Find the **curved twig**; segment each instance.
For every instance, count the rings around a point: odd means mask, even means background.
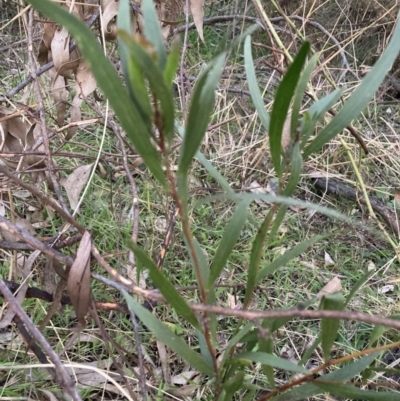
[[[356,190],[352,188],[333,180],[329,180],[326,178],[317,178],[313,179],[314,185],[318,188],[329,193],[341,196],[358,202],[366,206],[366,202],[364,198],[361,194],[358,194]],[[374,211],[382,217],[385,222],[392,230],[397,236],[400,236],[400,220],[398,220],[395,214],[391,209],[378,199],[374,197],[369,197],[370,202],[372,207]]]

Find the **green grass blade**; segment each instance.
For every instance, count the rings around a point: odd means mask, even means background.
[[[257,363],[261,363],[263,365],[270,366],[279,369],[283,369],[291,372],[302,373],[306,374],[310,372],[301,366],[287,360],[279,357],[272,354],[261,352],[245,352],[236,355],[233,359],[237,360],[242,360],[249,361]]]
[[[150,140],[150,135],[146,126],[136,108],[130,99],[120,80],[117,73],[103,51],[94,35],[85,24],[53,2],[46,0],[28,0],[27,2],[31,4],[40,12],[63,26],[70,32],[72,32],[81,52],[88,63],[95,78],[100,87],[109,101],[127,135],[149,169],[163,186],[167,185],[164,173],[162,169],[161,160],[160,156]]]
[[[127,292],[122,291],[126,301],[129,306],[134,312],[140,320],[150,331],[156,338],[167,346],[190,365],[192,367],[202,373],[212,377],[214,374],[213,369],[204,361],[202,357],[186,344],[184,340],[176,334],[163,323],[160,321],[150,312],[133,299]]]
[[[269,130],[269,139],[271,156],[274,168],[279,178],[281,175],[281,147],[282,131],[289,110],[290,104],[296,88],[301,72],[303,66],[310,48],[309,42],[305,42],[300,49],[298,54],[288,69],[281,82],[278,87],[271,114]]]
[[[143,15],[144,31],[146,39],[151,42],[156,50],[158,58],[158,63],[161,70],[163,70],[165,66],[167,57],[166,54],[163,35],[162,34],[160,25],[158,17],[153,0],[143,0],[141,7]]]
[[[340,325],[340,319],[330,319],[326,318],[321,320],[321,343],[323,351],[325,362],[329,361],[331,349],[333,344],[336,339],[337,335]],[[323,296],[321,303],[321,309],[326,310],[342,310],[344,307],[344,296],[340,293],[336,293]]]
[[[256,76],[252,54],[251,47],[251,36],[247,36],[244,43],[245,70],[249,89],[253,103],[257,111],[258,115],[265,130],[269,129],[270,120],[269,113],[266,111],[264,101],[260,93]]]
[[[171,307],[181,316],[187,321],[195,327],[199,327],[198,321],[194,313],[190,308],[182,296],[171,283],[157,267],[153,261],[148,257],[142,249],[132,242],[128,243],[129,248],[133,251],[138,262],[149,271],[150,278],[168,302]]]
[[[287,264],[291,260],[297,257],[304,252],[312,245],[316,242],[326,237],[326,235],[316,235],[305,241],[304,241],[287,251],[268,265],[259,271],[257,278],[257,283],[259,282],[269,275],[273,274],[278,268]]]
[[[241,231],[247,219],[247,209],[249,205],[249,201],[245,200],[238,205],[234,214],[225,229],[224,235],[219,244],[217,251],[210,267],[210,276],[208,282],[208,287],[211,288],[223,269],[239,237]]]
[[[304,158],[318,151],[326,143],[339,133],[357,117],[366,106],[375,93],[386,76],[392,65],[398,56],[400,49],[400,19],[398,19],[390,41],[387,47],[372,69],[363,80],[334,118],[331,121],[311,143],[304,151]]]

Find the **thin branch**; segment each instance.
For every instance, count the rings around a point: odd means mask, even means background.
[[[13,181],[20,186],[29,191],[33,195],[37,197],[42,203],[50,207],[55,211],[63,218],[74,227],[82,234],[85,232],[85,228],[79,224],[76,220],[63,210],[55,200],[45,195],[32,185],[28,184],[21,179],[16,176],[5,167],[0,165],[0,173],[2,173]]]
[[[7,231],[23,240],[33,248],[40,251],[49,257],[57,260],[63,264],[67,266],[72,266],[74,260],[73,258],[62,253],[43,243],[36,238],[31,234],[14,224],[2,216],[0,216],[0,229]]]
[[[71,379],[70,376],[59,358],[42,334],[33,323],[29,317],[18,303],[4,281],[0,278],[0,291],[8,303],[18,317],[24,324],[29,331],[33,339],[39,343],[42,348],[47,354],[51,361],[54,365],[57,373],[56,380],[57,382],[64,391],[71,396],[74,401],[82,401],[75,385]]]

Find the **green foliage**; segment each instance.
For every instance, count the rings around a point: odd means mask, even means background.
[[[125,87],[91,31],[81,22],[54,3],[46,0],[26,0],[41,12],[72,32],[82,54],[89,64],[100,88],[108,99],[129,139],[149,170],[179,207],[186,249],[195,272],[202,300],[209,308],[219,303],[213,286],[221,276],[248,220],[249,206],[254,199],[259,198],[272,202],[269,211],[259,224],[253,240],[245,277],[244,310],[249,309],[256,287],[266,280],[273,287],[275,272],[293,260],[327,235],[318,235],[295,245],[265,267],[261,267],[266,247],[273,245],[286,214],[288,205],[306,204],[290,198],[295,191],[301,178],[304,159],[317,151],[357,117],[379,86],[400,48],[400,23],[396,28],[388,47],[371,72],[363,81],[334,119],[309,143],[310,138],[318,122],[342,94],[342,90],[337,90],[315,103],[300,117],[300,111],[304,92],[317,60],[316,55],[307,62],[310,45],[305,42],[279,84],[271,114],[267,113],[257,82],[251,50],[251,36],[246,37],[244,49],[245,67],[252,100],[264,129],[268,132],[272,162],[278,181],[277,196],[246,194],[235,194],[227,181],[199,150],[214,109],[215,92],[227,55],[225,50],[214,57],[198,76],[190,101],[186,124],[183,128],[175,119],[177,114],[171,86],[178,63],[179,53],[175,47],[167,54],[152,0],[142,0],[145,39],[132,37],[129,31],[128,0],[120,0],[118,44],[126,83]],[[215,399],[232,399],[242,388],[251,385],[245,371],[256,364],[261,364],[271,387],[275,387],[275,369],[304,374],[311,373],[302,366],[274,355],[275,346],[273,334],[288,320],[284,319],[244,322],[240,318],[229,332],[230,336],[222,358],[217,360],[219,349],[217,338],[217,327],[220,323],[214,314],[203,310],[202,320],[195,315],[188,300],[178,292],[165,272],[159,270],[143,248],[130,244],[141,268],[149,271],[152,280],[174,312],[197,333],[198,351],[181,336],[174,332],[154,314],[148,311],[128,294],[123,294],[129,306],[151,333],[193,368],[211,379],[215,389]],[[225,191],[224,199],[234,200],[238,205],[227,225],[211,264],[190,225],[188,179],[191,165],[195,157]],[[393,399],[350,386],[347,382],[361,373],[379,356],[377,352],[359,359],[351,361],[324,376],[324,382],[308,382],[277,395],[274,400],[298,400],[328,392],[338,396],[359,399]],[[322,319],[322,332],[315,346],[320,341],[327,361],[340,326],[338,319]],[[176,129],[183,138],[180,148],[177,173],[172,172],[170,148]],[[340,294],[324,296],[321,307],[330,310],[342,310],[347,304]],[[291,113],[289,144],[282,149],[283,126]],[[321,207],[305,205],[339,218],[339,213]],[[159,135],[153,134],[156,127]]]

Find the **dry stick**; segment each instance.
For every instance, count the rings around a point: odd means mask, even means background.
[[[129,311],[126,304],[119,303],[113,302],[94,302],[95,307],[99,310],[106,311],[115,311],[123,313],[129,313]],[[54,302],[54,296],[48,292],[35,287],[28,287],[25,298],[33,298],[42,300],[48,302]],[[20,284],[4,279],[3,280],[7,286],[13,294],[19,290]],[[72,305],[71,298],[63,294],[60,301],[61,305]]]
[[[202,304],[193,304],[189,304],[192,310],[202,312],[206,311],[213,314],[250,320],[286,317],[293,318],[319,319],[328,318],[336,318],[346,320],[353,320],[368,323],[374,325],[380,325],[400,329],[400,321],[384,317],[374,316],[359,312],[349,311],[304,310],[297,308],[270,311],[242,310]],[[153,301],[166,303],[165,299],[158,291],[152,290],[146,290],[127,280],[111,267],[109,267],[112,275],[118,282],[95,273],[91,273],[92,278],[121,291],[127,291]],[[95,302],[96,308],[100,310],[110,311],[111,310],[127,313],[128,309],[126,304],[117,303]],[[52,302],[52,295],[40,289],[29,287],[27,291],[27,297],[32,297]],[[20,285],[9,281],[3,280],[11,291],[16,291]],[[63,296],[61,300],[62,305],[71,304],[69,297]]]
[[[167,230],[164,239],[163,243],[161,245],[161,250],[159,256],[157,260],[156,265],[159,270],[161,270],[168,250],[170,244],[172,240],[173,232],[175,226],[176,220],[179,215],[179,210],[175,205],[174,207],[170,217]]]
[[[201,312],[206,312],[222,316],[235,317],[246,320],[267,319],[274,319],[283,317],[288,318],[298,318],[315,319],[334,318],[346,320],[353,320],[376,325],[380,325],[400,329],[400,321],[388,318],[376,316],[372,316],[361,312],[328,310],[306,310],[299,308],[295,308],[283,310],[271,310],[267,311],[249,310],[240,310],[218,306],[214,306],[210,305],[189,303],[190,308],[194,311]],[[92,273],[92,277],[104,283],[120,290],[128,291],[151,300],[166,303],[165,298],[158,292],[145,290],[135,284],[129,285],[111,280],[94,273]]]
[[[58,356],[46,340],[40,331],[38,330],[29,317],[17,302],[5,283],[1,278],[0,281],[0,291],[9,304],[9,306],[21,320],[29,331],[34,340],[37,341],[48,356],[53,364],[57,373],[56,380],[57,382],[64,391],[71,396],[74,401],[82,401],[82,400],[73,382]]]
[[[332,194],[345,197],[358,202],[364,205],[368,205],[363,195],[358,195],[358,193],[355,189],[348,186],[342,184],[333,180],[329,180],[326,178],[317,178],[312,180],[315,186],[322,190]],[[375,197],[370,197],[369,200],[373,210],[381,216],[389,227],[392,229],[396,236],[400,236],[400,222],[391,208],[386,205],[381,201]]]
[[[8,220],[2,216],[0,216],[0,228],[3,230],[10,232],[10,233],[19,237],[33,248],[40,251],[50,258],[55,259],[67,266],[72,266],[74,260],[73,258],[62,253],[43,243],[37,239],[31,234],[12,223]]]
[[[5,167],[0,165],[0,173],[2,173],[8,177],[17,184],[22,187],[29,191],[33,195],[37,197],[42,203],[50,207],[55,211],[63,218],[74,227],[81,233],[84,234],[85,228],[75,221],[76,220],[63,210],[55,200],[45,195],[32,185],[28,184],[21,179],[17,177]]]
[[[38,78],[36,74],[35,63],[33,55],[32,30],[33,28],[33,9],[29,10],[28,29],[28,54],[29,66],[34,84],[35,95],[39,106],[40,130],[46,154],[46,163],[53,188],[63,209],[68,214],[70,214],[67,205],[61,192],[59,184],[55,174],[55,167],[51,152],[49,138],[47,134],[45,115],[45,110],[41,88]]]
[[[0,96],[0,102],[6,101],[6,98],[11,98],[31,83],[33,82],[34,78],[31,74],[26,79],[19,84],[4,95],[5,96]],[[35,71],[36,77],[38,77],[49,70],[54,67],[54,63],[55,62],[51,61],[46,64]],[[86,25],[90,28],[98,18],[100,11],[98,7],[93,15],[87,20]],[[76,43],[73,39],[70,43],[69,50],[70,54],[77,47]]]

